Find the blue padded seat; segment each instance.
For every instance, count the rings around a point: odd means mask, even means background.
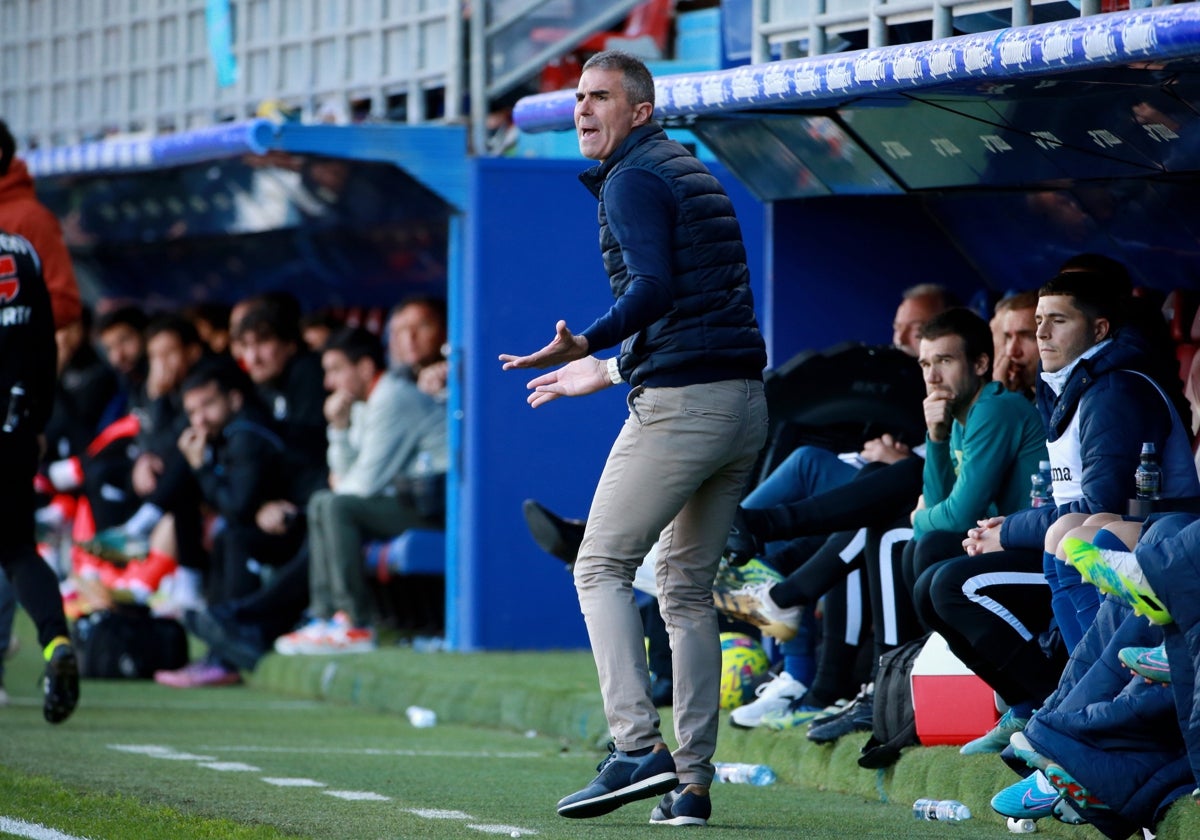
[[[417,574],[445,574],[445,533],[440,530],[410,529],[390,540],[378,540],[368,541],[363,548],[366,570],[383,582],[394,575]]]

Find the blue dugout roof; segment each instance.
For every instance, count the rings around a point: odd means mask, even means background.
[[[395,164],[460,211],[467,206],[466,128],[459,126],[361,125],[344,126],[277,123],[263,118],[243,122],[225,123],[152,138],[122,138],[32,151],[22,155],[34,176],[39,178],[147,172],[249,154],[264,155],[274,151]]]
[[[666,76],[657,80],[657,118],[668,121],[746,111],[786,111],[834,108],[861,97],[900,96],[946,88],[977,89],[980,82],[998,83],[1090,70],[1200,57],[1200,5],[1187,4],[1107,14],[931,41],[740,67],[727,70]],[[571,129],[573,122],[574,90],[523,97],[514,108],[514,122],[525,132]]]
[[[1200,4],[1190,4],[1102,15],[953,38],[657,79],[657,116],[664,124],[688,127],[762,201],[834,195],[882,195],[957,189],[1037,190],[1062,184],[1156,178],[1200,170]],[[565,91],[520,99],[513,116],[524,131],[562,130],[572,127],[574,91]]]

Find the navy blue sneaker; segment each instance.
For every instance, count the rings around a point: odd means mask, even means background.
[[[873,728],[873,687],[871,691],[863,691],[837,715],[812,726],[806,734],[807,738],[816,743],[831,743],[846,735],[856,732],[870,732]]]
[[[695,786],[681,784],[673,790],[665,794],[660,803],[656,805],[651,814],[650,825],[695,826],[706,826],[711,814],[711,799],[709,795],[697,793]]]
[[[557,812],[560,816],[572,818],[588,818],[603,815],[633,801],[652,797],[673,790],[678,784],[673,757],[668,749],[653,750],[639,757],[616,749],[610,742],[610,754],[597,767],[599,774],[587,787],[560,800],[557,805]]]

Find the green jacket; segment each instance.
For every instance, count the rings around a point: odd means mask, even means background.
[[[948,442],[934,442],[927,439],[923,481],[924,508],[916,513],[913,524],[916,538],[935,529],[965,534],[981,518],[1009,514],[1029,506],[1030,477],[1038,469],[1039,461],[1047,459],[1045,428],[1040,415],[1031,403],[1021,395],[1006,391],[1000,383],[990,382],[983,387],[979,396],[968,412],[965,425],[955,419]]]

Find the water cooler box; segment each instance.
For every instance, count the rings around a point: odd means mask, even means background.
[[[911,677],[916,729],[921,745],[962,745],[992,729],[999,717],[993,690],[956,657],[939,634],[933,633],[915,660]]]

